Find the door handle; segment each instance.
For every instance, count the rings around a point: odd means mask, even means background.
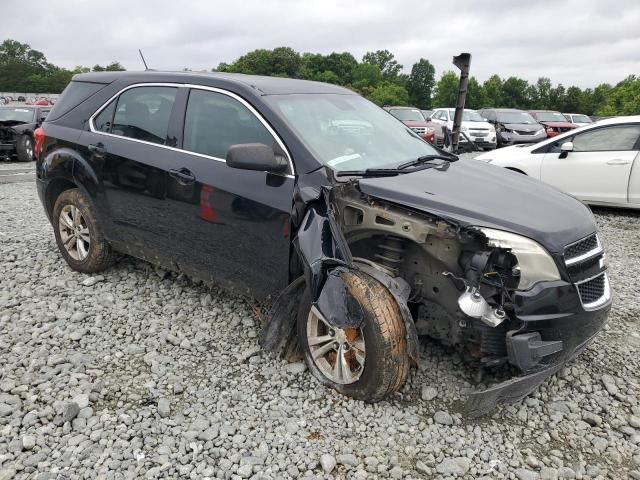
[[[106,153],[106,149],[102,143],[98,143],[96,144],[89,144],[88,146],[88,150],[93,153],[100,157],[100,156],[104,156]]]
[[[196,177],[189,169],[185,168],[181,168],[179,169],[172,169],[168,171],[169,175],[183,185],[187,185],[192,184],[196,181]]]
[[[619,159],[611,159],[613,160],[608,160],[606,163],[609,165],[625,165],[630,163],[630,161],[629,160]]]

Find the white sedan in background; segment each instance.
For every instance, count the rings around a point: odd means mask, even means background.
[[[539,179],[564,191],[591,205],[640,208],[640,116],[627,116],[603,120],[565,133],[533,145],[515,145],[479,155],[476,159],[507,168],[526,175]]]

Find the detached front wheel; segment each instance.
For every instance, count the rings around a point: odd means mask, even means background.
[[[350,293],[362,307],[364,318],[359,328],[339,328],[332,325],[325,319],[319,310],[311,305],[308,289],[303,296],[298,315],[298,338],[310,370],[321,383],[353,398],[370,402],[378,401],[400,389],[405,382],[409,371],[409,362],[405,324],[396,301],[384,286],[371,277],[361,272],[346,272],[341,275]]]

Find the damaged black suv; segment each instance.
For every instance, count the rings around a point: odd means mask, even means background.
[[[78,272],[95,272],[110,266],[117,250],[258,299],[271,309],[261,337],[262,347],[289,355],[301,351],[314,375],[323,383],[355,398],[374,402],[401,388],[419,355],[418,334],[425,334],[460,349],[472,363],[485,366],[512,365],[523,373],[471,396],[467,411],[482,414],[498,402],[520,399],[585,348],[606,321],[611,301],[603,248],[591,210],[573,198],[531,178],[480,162],[461,160],[432,146],[386,112],[347,89],[321,83],[246,75],[144,72],[108,72],[76,75],[38,133],[37,187],[63,258]]]

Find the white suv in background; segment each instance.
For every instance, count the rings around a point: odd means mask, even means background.
[[[474,143],[478,146],[486,150],[491,150],[496,148],[496,132],[494,126],[487,122],[477,111],[469,109],[465,109],[463,113],[461,131]],[[432,122],[438,123],[447,128],[450,132],[453,131],[453,125],[455,109],[449,108],[438,108],[433,111],[431,116]],[[464,135],[460,135],[459,143],[464,145],[467,141]]]

